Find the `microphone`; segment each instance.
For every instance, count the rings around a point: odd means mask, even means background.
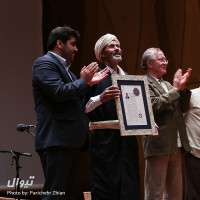
[[[16,128],[17,128],[18,131],[22,132],[26,130],[29,130],[29,128],[36,127],[35,125],[28,125],[22,124],[18,124]]]

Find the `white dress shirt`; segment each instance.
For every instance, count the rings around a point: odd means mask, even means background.
[[[87,103],[85,107],[85,112],[88,113],[95,109],[97,107],[102,104],[100,100],[100,95],[96,95],[98,96],[91,97]],[[117,74],[117,72],[113,70],[113,69],[108,66],[106,66],[109,70],[111,74]],[[118,65],[118,71],[120,75],[125,75],[125,73]]]
[[[190,104],[190,108],[184,117],[186,125],[189,142],[192,149],[191,153],[195,156],[199,158],[200,158],[200,88],[198,88],[191,90],[192,94],[191,95]]]

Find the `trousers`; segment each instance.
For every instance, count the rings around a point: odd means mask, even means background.
[[[146,164],[145,169],[145,178],[144,182],[145,190],[145,200],[182,200],[182,187],[183,189],[182,180],[182,152],[180,147],[179,149],[175,154],[171,155],[158,156],[154,156],[146,158],[145,163]]]

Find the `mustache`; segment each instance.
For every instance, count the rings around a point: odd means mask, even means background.
[[[122,55],[122,52],[118,50],[114,50],[116,51],[112,54],[115,55]]]

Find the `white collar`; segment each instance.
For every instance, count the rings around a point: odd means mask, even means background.
[[[66,69],[67,71],[71,65],[71,63],[68,64],[66,61],[66,59],[65,59],[59,55],[54,52],[50,51],[48,52],[52,54],[62,63],[62,64]]]

